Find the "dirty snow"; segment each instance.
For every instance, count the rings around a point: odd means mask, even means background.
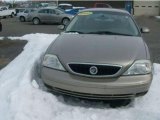
[[[30,34],[20,37],[10,37],[13,41],[14,39],[27,40],[28,42],[24,49],[22,53],[17,57],[7,66],[0,71],[0,120],[160,120],[160,92],[159,88],[160,84],[160,64],[154,64],[155,71],[153,81],[149,93],[143,97],[137,98],[133,101],[132,105],[124,107],[114,109],[109,107],[102,102],[98,102],[92,103],[77,99],[76,101],[72,100],[71,98],[66,101],[63,96],[58,97],[54,95],[41,90],[38,85],[35,79],[34,74],[35,66],[37,62],[40,57],[45,51],[49,45],[58,35],[50,34]]]
[[[5,37],[0,37],[0,40],[3,40],[4,38]]]
[[[160,19],[160,16],[154,16],[158,19]]]

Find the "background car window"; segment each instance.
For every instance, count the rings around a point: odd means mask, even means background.
[[[51,9],[49,9],[49,14],[56,14],[55,10]]]
[[[37,10],[32,10],[29,12],[33,12]]]
[[[49,10],[48,9],[45,9],[41,10],[37,13],[41,13],[48,14],[49,12]]]
[[[25,10],[24,13],[29,13],[29,10]]]
[[[34,12],[36,10],[31,10],[29,11]]]
[[[64,10],[58,8],[54,10],[57,12],[55,13],[62,14],[64,13]]]
[[[7,8],[5,7],[3,7],[2,10],[7,10]]]

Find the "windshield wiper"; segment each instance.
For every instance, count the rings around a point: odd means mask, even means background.
[[[128,36],[132,36],[134,35],[127,34],[119,33],[108,31],[96,31],[92,32],[89,32],[85,34],[102,34],[113,35],[117,35]]]
[[[84,32],[78,31],[65,31],[65,33],[73,33],[84,34]]]

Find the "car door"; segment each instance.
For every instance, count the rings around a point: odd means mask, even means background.
[[[57,19],[57,17],[56,13],[54,9],[49,9],[49,15],[50,13],[49,20],[51,23],[56,23]]]
[[[61,23],[62,20],[65,16],[64,12],[62,10],[56,9],[55,8],[56,16],[57,14],[56,21],[59,23]]]
[[[27,17],[29,13],[29,10],[25,10],[23,14],[24,17]]]
[[[43,22],[49,22],[50,20],[49,16],[50,18],[49,9],[40,9],[42,10],[38,11],[38,16],[42,23]]]
[[[57,23],[61,22],[61,13],[60,13],[55,9],[50,9],[49,11],[50,15],[50,19],[52,23]]]

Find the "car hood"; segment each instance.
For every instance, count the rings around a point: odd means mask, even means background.
[[[145,44],[141,37],[126,36],[112,35],[105,35],[85,34],[74,34],[62,33],[56,40],[56,41],[51,44],[47,52],[47,53],[57,55],[60,60],[65,67],[68,63],[74,62],[83,63],[109,64],[113,64],[117,65],[126,66],[132,64],[135,60],[140,59],[146,59],[146,55]]]

